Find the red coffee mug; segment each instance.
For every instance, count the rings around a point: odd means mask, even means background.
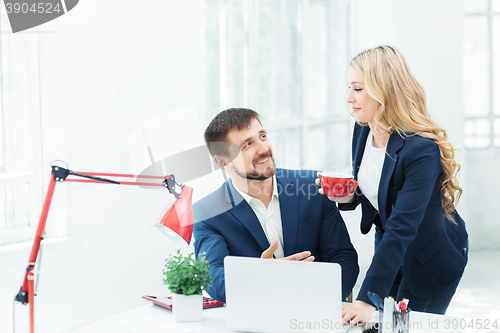
[[[324,174],[320,174],[320,183],[323,190],[326,195],[330,197],[343,197],[353,193],[357,187],[357,183],[351,175],[343,174],[330,174],[326,173]]]

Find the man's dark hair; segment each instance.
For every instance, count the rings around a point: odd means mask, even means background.
[[[210,123],[206,129],[204,134],[204,138],[209,151],[212,156],[219,155],[228,156],[228,145],[220,144],[222,142],[227,142],[227,136],[230,131],[235,130],[241,130],[249,127],[253,119],[257,119],[260,122],[258,113],[250,109],[242,108],[230,108],[219,113]]]

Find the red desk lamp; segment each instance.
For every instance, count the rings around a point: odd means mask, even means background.
[[[157,222],[169,228],[180,236],[189,244],[191,240],[193,225],[192,196],[193,189],[187,186],[176,184],[174,175],[170,175],[162,177],[158,176],[123,174],[79,172],[74,172],[60,166],[52,164],[52,168],[51,177],[31,252],[28,264],[22,286],[15,299],[23,304],[30,303],[30,332],[34,333],[34,273],[33,273],[45,227],[48,214],[56,182],[72,182],[129,185],[160,187],[165,187],[175,196],[175,200],[162,212]],[[130,182],[118,181],[102,178],[97,176],[143,179],[145,181],[137,182]],[[67,179],[68,176],[74,176],[86,178],[87,179]],[[181,193],[176,192],[175,185],[181,187]]]

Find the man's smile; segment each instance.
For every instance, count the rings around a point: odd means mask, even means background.
[[[259,160],[253,163],[256,164],[265,165],[269,163],[270,161],[270,157],[268,156],[263,159]]]

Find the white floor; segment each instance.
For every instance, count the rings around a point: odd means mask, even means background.
[[[500,328],[500,251],[481,251],[477,252],[471,251],[469,254],[469,262],[458,289],[448,309],[447,314],[448,315],[466,318],[488,320],[492,322],[496,319]],[[492,332],[494,331],[482,330],[484,332]]]

